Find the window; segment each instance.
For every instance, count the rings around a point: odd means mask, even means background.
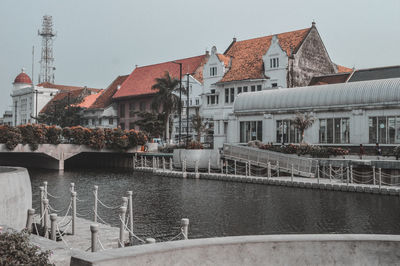
[[[276,123],[276,142],[281,143],[299,143],[300,141],[300,131],[295,127],[291,121],[292,120],[277,120]]]
[[[217,67],[211,67],[210,70],[210,76],[216,76],[217,74]]]
[[[120,104],[120,117],[123,118],[125,117],[125,104]]]
[[[322,143],[350,143],[350,122],[349,118],[330,118],[328,119],[319,119],[320,126],[319,131],[319,142]]]
[[[242,143],[246,143],[253,140],[258,140],[262,141],[262,121],[243,121],[245,122],[240,122],[240,142]]]
[[[120,128],[123,130],[125,130],[125,123],[121,122],[123,123],[120,123]]]
[[[196,105],[197,105],[201,104],[199,103],[199,99],[197,97],[195,100]]]
[[[145,111],[146,109],[146,103],[144,102],[140,102],[139,109],[140,107],[140,111]]]
[[[279,66],[279,58],[271,58],[270,61],[270,68],[278,68]]]
[[[277,83],[273,83],[271,84],[273,88],[278,87],[278,84]]]
[[[134,129],[135,127],[135,123],[134,122],[130,122],[129,125],[129,129]]]
[[[130,103],[129,106],[129,117],[134,117],[135,115],[135,107],[134,103]]]
[[[192,99],[190,99],[190,104],[188,105],[192,106]]]
[[[257,91],[261,91],[262,90],[262,86],[261,85],[257,85]]]
[[[113,118],[109,118],[109,125],[113,125]]]
[[[389,144],[400,143],[400,117],[390,116],[388,117],[384,116],[382,117],[369,117],[369,143],[376,143]]]
[[[254,92],[256,90],[256,86],[252,85],[254,86],[251,86],[251,92]]]
[[[242,87],[238,87],[238,91],[237,94],[240,94],[242,91]]]
[[[102,118],[99,118],[99,124],[101,127],[102,123]]]
[[[233,103],[234,101],[235,96],[235,92],[234,88],[230,88],[230,102]]]
[[[248,92],[248,87],[246,86],[243,87],[243,92]]]
[[[219,99],[218,95],[209,95],[211,96],[207,96],[207,104],[210,105],[218,104],[219,103]]]
[[[225,103],[229,103],[229,90],[227,87],[225,90]]]

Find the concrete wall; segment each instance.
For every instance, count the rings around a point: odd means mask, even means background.
[[[247,236],[176,241],[110,250],[94,253],[85,253],[75,254],[71,259],[71,265],[152,265],[251,265],[397,265],[400,257],[400,236],[388,235],[271,235],[269,236]]]
[[[195,150],[175,149],[173,155],[173,164],[175,168],[181,168],[181,161],[186,160],[187,165],[187,169],[195,169],[195,163],[197,160],[199,169],[208,169],[208,165],[209,159],[211,164],[211,168],[218,169],[220,168],[220,155],[218,150],[204,149]]]
[[[0,224],[4,224],[16,229],[20,230],[24,228],[26,224],[27,214],[27,209],[32,208],[32,193],[31,184],[28,172],[25,168],[11,167],[0,167]]]

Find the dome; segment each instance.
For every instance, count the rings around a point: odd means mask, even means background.
[[[27,84],[32,84],[32,80],[31,79],[24,71],[24,69],[22,69],[21,73],[15,78],[14,83]]]

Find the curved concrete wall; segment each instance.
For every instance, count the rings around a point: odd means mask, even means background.
[[[398,265],[400,254],[400,236],[388,235],[271,235],[269,236],[247,236],[176,241],[110,250],[93,253],[83,253],[75,254],[71,260],[71,265],[191,265],[315,265]]]
[[[208,165],[209,159],[211,164],[211,168],[218,169],[220,168],[220,155],[218,150],[204,149],[192,149],[188,150],[184,149],[175,149],[173,153],[173,163],[175,168],[181,168],[181,161],[186,160],[187,165],[187,169],[195,169],[195,162],[198,161],[198,165],[199,169],[208,169]]]
[[[32,192],[30,178],[28,172],[25,168],[13,167],[0,167],[0,223],[8,226],[12,228],[20,230],[24,228],[26,224],[27,214],[27,209],[32,208]]]

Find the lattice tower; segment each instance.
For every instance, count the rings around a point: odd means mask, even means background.
[[[38,35],[42,36],[42,44],[41,55],[40,66],[39,83],[44,82],[49,82],[54,83],[54,72],[55,68],[53,65],[54,61],[53,52],[53,38],[57,35],[53,30],[53,23],[52,16],[45,15],[44,17],[43,15],[42,29],[38,31]]]

